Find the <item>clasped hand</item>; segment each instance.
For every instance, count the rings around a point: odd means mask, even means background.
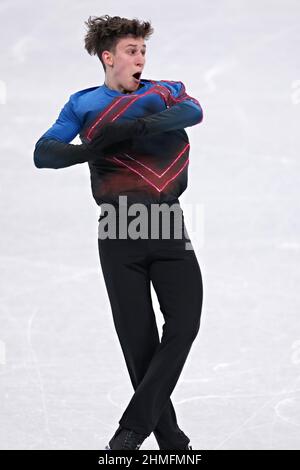
[[[119,142],[143,135],[144,129],[144,125],[143,120],[138,118],[139,119],[125,121],[121,122],[114,121],[106,124],[97,131],[89,144],[90,149],[94,151],[101,151],[106,149],[110,146]]]

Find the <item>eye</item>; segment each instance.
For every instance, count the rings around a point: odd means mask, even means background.
[[[137,50],[132,50],[134,49],[130,50],[130,54],[131,52],[135,53],[136,51]],[[145,55],[145,51],[142,51],[142,54]]]

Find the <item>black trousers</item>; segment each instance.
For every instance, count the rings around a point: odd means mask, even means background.
[[[190,440],[181,430],[178,425],[174,408],[170,396],[178,380],[192,345],[199,331],[203,297],[202,277],[199,265],[184,223],[184,216],[181,207],[182,223],[181,239],[175,238],[174,229],[175,217],[171,218],[171,236],[168,240],[162,237],[161,223],[159,229],[159,239],[151,239],[151,221],[149,216],[149,239],[126,239],[98,238],[98,244],[101,266],[112,311],[114,323],[133,387],[135,391],[119,422],[120,426],[149,435],[153,432],[160,446],[170,449],[186,445]],[[160,342],[151,296],[150,282],[152,282],[165,321]],[[128,219],[128,224],[137,216],[131,216]],[[121,217],[117,210],[117,223]],[[105,215],[99,217],[99,222]]]

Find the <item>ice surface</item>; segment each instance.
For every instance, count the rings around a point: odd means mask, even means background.
[[[299,265],[300,261],[299,190],[299,129],[300,107],[299,29],[300,5],[298,1],[163,1],[159,10],[153,2],[126,1],[118,7],[110,2],[84,1],[45,1],[36,16],[36,1],[0,3],[1,27],[0,121],[1,127],[1,263],[0,346],[1,406],[0,446],[4,449],[103,449],[114,432],[133,391],[114,327],[97,251],[98,208],[91,196],[88,167],[84,165],[58,170],[38,170],[32,163],[34,143],[51,125],[72,92],[104,83],[103,69],[95,57],[90,57],[83,48],[84,22],[90,15],[110,14],[152,21],[155,31],[147,46],[147,64],[142,77],[184,81],[188,93],[199,100],[204,110],[204,123],[187,130],[191,142],[189,186],[180,199],[183,207],[200,205],[201,215],[194,231],[195,216],[185,217],[202,271],[204,284],[204,301],[201,328],[172,397],[180,427],[189,435],[194,449],[300,449],[300,384]],[[153,433],[145,442],[141,449],[157,449]],[[163,321],[154,291],[153,298],[160,331]]]

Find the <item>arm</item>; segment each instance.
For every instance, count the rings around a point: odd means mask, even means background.
[[[173,92],[175,96],[171,96],[169,102],[174,103],[172,106],[162,111],[143,118],[118,122],[118,121],[109,122],[99,129],[90,143],[91,148],[100,149],[128,138],[133,138],[147,136],[179,129],[181,129],[195,125],[201,122],[203,118],[203,111],[198,101],[186,94],[184,85],[180,82],[175,82],[178,88],[179,83],[179,92],[175,93],[175,85],[173,85]]]
[[[185,86],[182,82],[179,81],[175,82],[161,81],[165,89],[168,89],[170,93],[167,98],[167,109],[163,111],[144,118],[147,135],[155,134],[161,132],[166,132],[179,129],[183,129],[200,123],[203,119],[203,111],[198,100],[190,96],[186,93]]]
[[[81,129],[81,123],[77,116],[73,110],[72,94],[69,100],[62,109],[56,121],[49,130],[42,135],[36,143],[34,151],[34,163],[37,168],[51,168],[56,169],[68,167],[77,164],[82,163],[99,158],[99,149],[97,149],[97,153],[93,152],[87,144],[76,145],[68,143],[74,139]]]
[[[77,164],[87,162],[87,161],[97,159],[99,156],[99,152],[96,154],[91,151],[88,144],[75,145],[58,141],[54,139],[45,138],[41,137],[36,144],[34,152],[34,163],[37,168],[47,168],[58,169],[68,167]]]
[[[158,133],[181,129],[195,125],[201,122],[203,117],[202,109],[197,107],[192,103],[188,101],[182,101],[182,102],[155,114],[139,119],[142,123],[142,135],[152,135]]]

